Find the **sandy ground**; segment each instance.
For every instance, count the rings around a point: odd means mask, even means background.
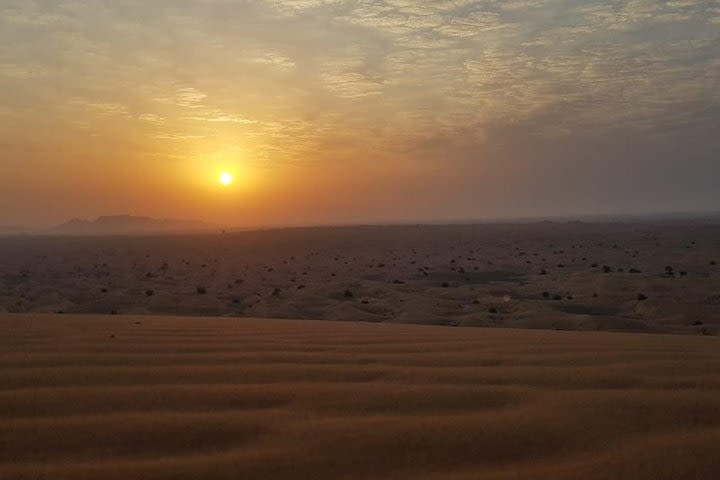
[[[241,319],[54,315],[0,315],[0,479],[75,479],[429,479],[715,479],[720,477],[720,349],[717,337],[469,328],[337,322]]]
[[[720,224],[642,223],[628,224],[547,223],[520,225],[361,227],[276,230],[213,235],[136,238],[0,238],[0,312],[19,312],[153,314],[323,319],[380,322],[586,330],[614,330],[718,335],[720,331]]]

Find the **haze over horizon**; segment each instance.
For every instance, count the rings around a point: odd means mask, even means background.
[[[719,210],[720,160],[720,0],[649,1],[516,0],[362,1],[336,0],[182,0],[83,2],[76,0],[4,0],[0,6],[0,225],[48,226],[74,218],[123,213],[165,218],[195,219],[231,226],[285,225],[470,219]],[[220,174],[232,175],[232,182],[217,182]]]
[[[319,228],[379,226],[394,226],[473,225],[524,224],[546,222],[572,223],[577,222],[602,224],[611,223],[667,221],[694,222],[714,222],[720,219],[720,211],[670,211],[666,212],[599,212],[588,214],[549,215],[461,218],[432,218],[422,217],[390,220],[356,219],[348,221],[329,221],[314,223],[300,223],[234,224],[213,223],[202,219],[190,218],[151,217],[142,215],[119,214],[101,215],[90,217],[71,217],[61,222],[41,224],[0,224],[0,235],[32,234],[89,235],[158,233],[206,233],[248,231],[303,228]]]

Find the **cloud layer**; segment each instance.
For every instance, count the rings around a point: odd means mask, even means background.
[[[298,0],[173,0],[98,2],[71,0],[6,0],[0,4],[0,110],[0,140],[14,157],[10,161],[50,163],[59,148],[75,158],[97,159],[109,143],[131,162],[158,162],[164,165],[197,164],[218,155],[235,155],[259,169],[320,169],[324,172],[359,168],[378,175],[483,177],[487,182],[511,174],[520,179],[555,162],[586,165],[579,176],[597,170],[597,150],[611,150],[633,169],[657,154],[657,146],[687,143],[679,159],[659,152],[659,171],[673,171],[682,163],[697,172],[699,183],[711,170],[718,147],[708,126],[720,124],[720,0],[638,0],[616,1],[548,0]],[[666,181],[661,174],[649,188],[659,188]],[[627,144],[636,145],[636,150],[621,152]],[[554,179],[547,180],[547,191],[555,188]],[[584,153],[581,145],[595,145]]]

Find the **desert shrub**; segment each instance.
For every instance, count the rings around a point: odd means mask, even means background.
[[[562,296],[557,294],[553,296],[553,300],[558,301],[562,300]]]
[[[637,274],[641,273],[641,271],[635,268],[631,268],[628,273]]]
[[[540,275],[546,275],[548,274],[547,270],[543,268],[542,270],[541,268]]]
[[[207,294],[207,290],[205,287],[199,286],[201,287],[197,287],[196,291],[198,295],[203,295]]]
[[[488,310],[489,313],[492,314],[497,314],[498,312],[497,308],[495,307],[489,307]]]
[[[345,290],[344,295],[345,298],[353,298],[354,296],[354,294],[349,290]]]
[[[273,291],[272,296],[279,296],[281,291],[280,288],[275,287]]]
[[[148,290],[146,290],[145,295],[148,297],[150,297],[154,295],[154,290],[150,289]]]
[[[449,283],[447,282],[443,282],[441,285],[442,288],[447,288],[449,287]]]
[[[542,295],[544,298],[548,298],[550,297],[550,293],[546,291],[542,293]]]
[[[610,273],[612,272],[612,268],[610,266],[606,265],[604,265],[603,268],[603,272],[606,273]]]
[[[648,298],[645,294],[639,293],[637,296],[637,300],[640,301],[644,301],[648,299]]]

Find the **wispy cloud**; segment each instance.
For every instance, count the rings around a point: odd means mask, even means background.
[[[300,159],[315,149],[325,156],[346,156],[349,145],[360,145],[358,155],[370,152],[402,163],[404,154],[431,138],[462,145],[493,142],[493,133],[506,127],[522,128],[531,135],[555,139],[578,134],[600,135],[614,128],[650,133],[673,122],[708,122],[696,109],[700,104],[706,113],[720,108],[720,2],[713,0],[638,0],[612,1],[558,0],[297,0],[204,0],[136,2],[23,1],[9,0],[0,7],[0,89],[13,97],[4,110],[19,114],[40,99],[46,107],[43,118],[69,122],[82,103],[86,124],[126,121],[127,132],[165,138],[221,137],[251,144],[277,158]]]

